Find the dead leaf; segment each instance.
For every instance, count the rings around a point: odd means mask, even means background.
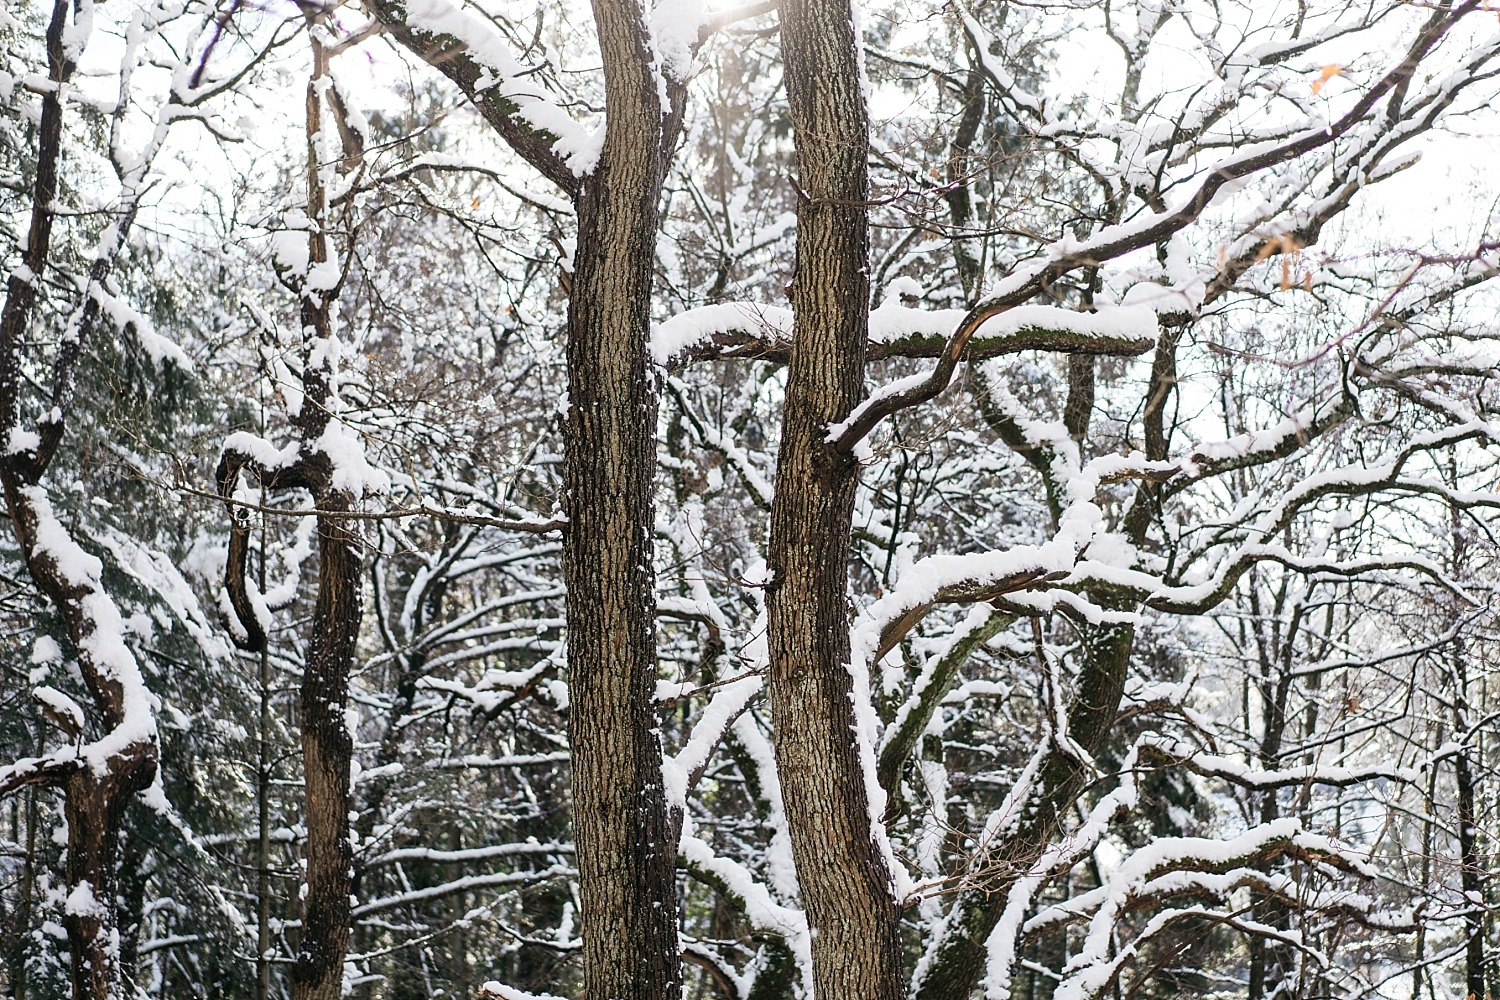
[[[1321,67],[1320,75],[1318,79],[1311,84],[1311,91],[1315,96],[1322,90],[1326,83],[1334,77],[1340,75],[1342,71],[1341,65],[1337,64],[1328,64]]]

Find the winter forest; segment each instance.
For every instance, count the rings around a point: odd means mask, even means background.
[[[0,12],[0,480],[9,527],[0,532],[0,995],[17,1000],[416,1000],[1167,1000],[1490,1000],[1500,991],[1500,424],[1500,13],[1483,0],[595,0],[8,0]]]

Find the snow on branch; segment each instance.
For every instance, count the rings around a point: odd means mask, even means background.
[[[570,866],[557,864],[536,871],[502,872],[462,877],[439,885],[409,890],[369,901],[354,907],[350,916],[358,918],[413,904],[442,898],[457,893],[497,887],[534,885],[557,877],[576,877],[577,871]]]
[[[102,586],[103,565],[98,558],[81,549],[55,514],[45,490],[39,486],[19,488],[11,499],[11,517],[17,521],[27,565],[40,588],[51,598],[68,629],[84,678],[107,729],[95,741],[76,742],[52,752],[0,768],[0,794],[28,784],[55,784],[84,769],[102,782],[108,775],[127,773],[137,764],[154,772],[157,735],[155,717],[158,700],[148,691],[136,660],[126,641],[126,628],[118,608]],[[37,694],[72,740],[77,740],[83,729],[82,711],[70,698],[65,706],[49,687]]]
[[[479,995],[487,997],[494,997],[500,1000],[567,1000],[567,998],[560,997],[553,994],[527,992],[504,984],[498,981],[492,980],[484,983],[479,989]]]
[[[602,150],[604,129],[587,130],[533,81],[534,72],[521,64],[503,38],[479,16],[448,0],[366,0],[365,9],[405,46],[454,81],[513,150],[568,195],[576,193],[580,178],[592,171]]]
[[[1116,356],[1137,356],[1154,346],[1158,324],[1153,310],[1139,306],[1124,306],[1088,313],[1058,307],[1028,305],[986,317],[980,324],[964,333],[966,347],[959,346],[959,353],[975,361],[1032,350]],[[745,302],[733,302],[698,307],[680,313],[653,327],[651,342],[653,361],[671,371],[698,361],[733,358],[764,359],[784,364],[790,357],[793,321],[790,309]],[[946,357],[967,315],[962,309],[916,309],[888,300],[870,312],[866,359]]]
[[[663,760],[663,776],[669,809],[685,809],[688,794],[705,772],[713,753],[737,718],[748,709],[752,701],[761,690],[764,682],[761,676],[754,674],[739,678],[720,687],[694,724],[687,743],[676,755]]]
[[[805,983],[813,983],[812,968],[811,935],[805,912],[776,902],[768,888],[743,866],[734,860],[717,855],[705,841],[685,831],[681,838],[679,850],[687,870],[695,878],[712,887],[744,913],[746,919],[755,930],[782,938],[793,954]]]
[[[1096,356],[1139,356],[1154,347],[1158,326],[1154,310],[1136,306],[1113,307],[1092,313],[1014,303],[990,310],[972,310],[962,315],[937,352],[938,363],[928,375],[910,376],[877,389],[840,422],[829,427],[828,439],[839,452],[852,452],[884,418],[933,399],[948,387],[961,359],[971,350],[971,340],[994,325],[999,330],[988,335],[989,351],[978,356],[986,357],[1032,350]],[[925,319],[929,314],[896,306],[885,306],[871,314],[871,323],[888,343],[938,346],[933,334],[912,322],[910,314]],[[884,316],[892,317],[887,326]]]
[[[1092,911],[1083,945],[1064,968],[1065,978],[1054,993],[1055,1000],[1093,1000],[1114,981],[1124,963],[1135,956],[1141,944],[1189,911],[1168,909],[1154,915],[1130,943],[1121,948],[1119,918],[1125,911],[1161,900],[1187,896],[1223,901],[1240,886],[1253,886],[1305,908],[1336,909],[1386,928],[1412,926],[1412,914],[1394,917],[1380,913],[1373,898],[1353,893],[1322,894],[1282,873],[1263,873],[1253,867],[1276,857],[1295,857],[1318,869],[1353,874],[1368,880],[1377,873],[1348,849],[1326,837],[1304,831],[1298,819],[1284,818],[1265,823],[1227,840],[1193,837],[1160,838],[1130,854],[1100,887],[1045,910],[1025,923],[1023,930],[1034,930]]]
[[[1203,776],[1217,778],[1246,789],[1265,790],[1316,784],[1334,787],[1346,787],[1380,781],[1412,783],[1417,781],[1441,760],[1450,758],[1460,751],[1456,745],[1448,744],[1426,757],[1415,767],[1399,767],[1385,764],[1351,767],[1310,763],[1294,767],[1269,770],[1252,767],[1230,757],[1204,752],[1182,741],[1149,735],[1139,741],[1142,757],[1175,767],[1183,767]]]

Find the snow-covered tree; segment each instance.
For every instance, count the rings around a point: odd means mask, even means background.
[[[78,996],[810,997],[1483,996],[1496,980],[1492,630],[1496,242],[1476,151],[1491,137],[1500,41],[1485,4],[942,3],[544,4],[524,11],[482,0],[161,7],[64,4],[6,16],[0,213],[9,279],[0,360],[9,444],[1,472],[17,540],[4,553],[3,776],[0,936],[12,995],[61,995],[64,944]]]

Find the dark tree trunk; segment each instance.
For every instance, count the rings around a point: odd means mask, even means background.
[[[233,505],[233,495],[242,470],[254,474],[265,489],[305,488],[312,496],[318,515],[318,586],[300,692],[299,719],[303,751],[306,877],[301,930],[292,972],[293,1000],[337,1000],[342,995],[343,971],[351,933],[353,874],[350,773],[354,746],[345,715],[362,611],[360,540],[346,514],[355,511],[359,497],[336,482],[334,459],[320,443],[332,420],[335,404],[335,332],[331,306],[339,289],[312,286],[305,276],[292,276],[287,283],[298,295],[303,342],[302,405],[291,417],[299,442],[299,458],[288,467],[264,468],[250,455],[226,448],[216,474],[220,494],[229,504],[233,519],[225,583],[244,634],[235,640],[249,651],[264,652],[267,640],[249,599],[246,584],[249,526],[246,511]],[[325,122],[324,94],[338,117],[338,92],[327,85],[329,55],[313,31],[313,67],[306,93],[307,176],[307,216],[317,224],[307,234],[310,267],[330,263],[329,206],[318,142],[325,125],[336,125],[346,144],[340,166],[356,163],[362,151],[342,121]],[[308,13],[310,23],[322,15]]]
[[[332,463],[318,445],[332,418],[335,353],[327,347],[336,337],[330,307],[338,290],[302,288],[300,312],[306,338],[303,378],[304,403],[295,419],[301,436],[303,473],[318,510],[329,512],[318,517],[319,561],[318,589],[300,691],[299,714],[303,752],[307,867],[303,925],[293,971],[293,1000],[339,1000],[350,936],[353,872],[350,775],[354,746],[346,718],[349,679],[354,663],[361,613],[361,543],[347,519],[337,516],[355,509],[357,498],[347,490],[335,488]],[[328,209],[317,138],[326,126],[322,97],[330,58],[320,42],[313,38],[313,73],[306,92],[308,152],[308,214],[319,226],[309,234],[309,260],[313,268],[330,260]],[[346,158],[356,156],[358,149],[345,149]],[[328,89],[329,100],[337,100],[337,91]]]
[[[1485,956],[1482,866],[1477,847],[1478,833],[1474,782],[1467,749],[1455,757],[1455,774],[1458,796],[1458,815],[1461,862],[1461,886],[1468,909],[1465,915],[1465,981],[1468,995],[1475,998],[1486,998]]]
[[[672,1000],[680,994],[675,878],[676,845],[669,833],[655,705],[656,660],[653,552],[656,391],[648,365],[651,291],[662,171],[659,155],[662,113],[642,9],[628,0],[599,0],[594,13],[605,70],[608,112],[602,162],[583,182],[578,199],[578,239],[568,318],[569,401],[565,461],[568,518],[564,555],[575,837],[578,861],[586,1000]]]
[[[796,261],[791,294],[795,320],[771,521],[769,564],[773,576],[768,596],[772,704],[776,753],[798,881],[813,934],[814,988],[821,1000],[882,1000],[904,996],[897,906],[891,873],[874,838],[853,713],[847,588],[852,515],[859,475],[858,461],[828,442],[829,425],[845,418],[862,399],[868,320],[868,121],[859,72],[857,42],[848,0],[793,0],[781,7],[783,47],[800,182]]]
[[[664,164],[676,140],[686,93],[681,81],[659,78],[644,7],[636,0],[595,0],[593,10],[605,79],[605,139],[599,163],[583,178],[552,148],[552,137],[525,122],[460,39],[411,26],[401,0],[364,0],[366,7],[401,43],[439,69],[474,101],[480,113],[513,150],[574,200],[578,227],[568,314],[569,397],[564,472],[568,520],[564,548],[575,845],[578,859],[585,1000],[675,1000],[681,990],[675,875],[676,848],[668,822],[657,738],[655,612],[653,553],[656,389],[649,365],[650,301]]]
[[[305,821],[307,828],[307,891],[303,927],[293,975],[294,1000],[337,1000],[341,995],[344,960],[349,944],[353,858],[350,840],[350,771],[353,741],[344,716],[360,618],[360,569],[359,542],[342,519],[319,518],[319,584],[310,647],[301,685],[300,720],[304,759]],[[347,495],[335,493],[320,499],[320,509],[348,509],[353,505]]]

